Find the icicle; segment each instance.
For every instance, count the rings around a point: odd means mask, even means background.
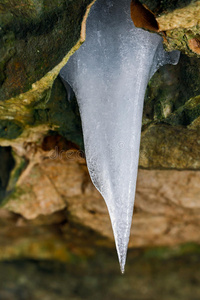
[[[87,163],[91,178],[95,186],[102,195],[107,205],[111,221],[122,274],[124,271],[133,210],[138,164],[144,95],[149,79],[161,65],[168,63],[177,63],[179,56],[179,52],[167,53],[163,50],[162,39],[159,35],[135,28],[130,16],[130,0],[97,0],[91,9],[87,22],[86,41],[81,47],[70,59],[66,66],[62,69],[60,74],[63,80],[69,83],[76,95],[81,115]]]

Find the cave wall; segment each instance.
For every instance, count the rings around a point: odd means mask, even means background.
[[[83,18],[89,11],[90,0],[65,1],[25,0],[19,2],[8,0],[1,0],[0,5],[0,72],[0,113],[1,183],[0,187],[2,223],[3,223],[1,239],[4,246],[0,258],[22,257],[28,255],[35,258],[60,256],[67,260],[66,244],[68,246],[69,237],[80,230],[72,230],[73,225],[98,236],[97,243],[102,243],[108,247],[113,247],[111,227],[104,201],[90,182],[85,160],[81,124],[76,99],[68,103],[66,91],[58,75],[61,68],[84,40]],[[199,223],[200,191],[198,187],[199,169],[199,151],[200,135],[199,131],[200,109],[200,63],[198,49],[198,17],[199,1],[142,1],[154,12],[160,27],[166,49],[170,50],[177,49],[183,51],[178,66],[164,66],[150,80],[145,97],[137,193],[130,245],[131,247],[168,246],[189,242],[199,242]],[[193,16],[193,23],[188,25],[185,21],[185,15]],[[11,228],[17,228],[17,236],[10,235]],[[55,250],[54,243],[59,245],[60,252]],[[165,26],[171,22],[174,24],[174,28]],[[41,252],[45,244],[48,251]],[[34,249],[32,254],[30,247],[37,244]],[[46,238],[41,241],[42,231]],[[3,243],[8,238],[9,243]]]

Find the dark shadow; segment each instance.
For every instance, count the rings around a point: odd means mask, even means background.
[[[6,190],[11,172],[14,167],[15,163],[14,159],[12,155],[12,148],[10,147],[0,147],[0,204],[4,198],[6,194]]]

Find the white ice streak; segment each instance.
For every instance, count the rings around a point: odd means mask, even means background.
[[[92,181],[103,197],[107,205],[111,220],[121,271],[124,272],[126,257],[131,225],[135,193],[138,165],[141,129],[144,96],[147,85],[150,78],[160,66],[168,63],[177,64],[179,56],[178,52],[167,53],[163,50],[162,39],[159,35],[135,28],[130,16],[130,0],[97,0],[91,9],[87,22],[86,41],[81,47],[70,59],[66,66],[62,69],[60,74],[63,80],[69,83],[76,95],[81,115],[87,164]]]

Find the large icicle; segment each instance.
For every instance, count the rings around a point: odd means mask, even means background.
[[[159,66],[168,63],[177,63],[179,54],[176,52],[169,54],[163,50],[162,39],[159,35],[150,33],[141,29],[135,28],[130,16],[130,0],[97,0],[91,9],[87,22],[86,41],[81,47],[70,59],[66,66],[62,69],[60,74],[63,80],[69,83],[76,95],[80,110],[82,122],[87,163],[91,178],[95,186],[105,199],[111,219],[121,271],[124,272],[126,257],[131,225],[137,175],[142,117],[144,95],[148,81]]]

